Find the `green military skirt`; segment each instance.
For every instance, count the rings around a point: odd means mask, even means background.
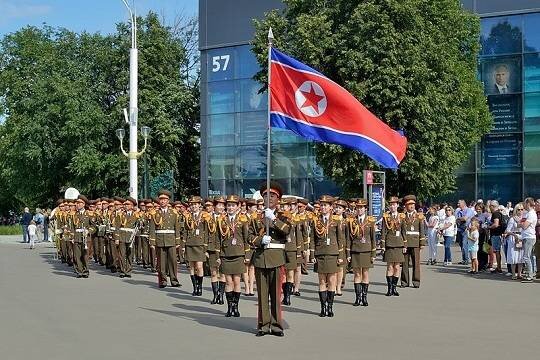
[[[386,249],[385,247],[384,257],[384,261],[388,263],[404,263],[403,247],[394,247],[396,248],[391,247],[387,247]]]
[[[186,246],[185,259],[189,262],[204,262],[206,259],[205,251],[205,247],[201,245],[202,246]]]
[[[238,275],[242,274],[246,272],[246,267],[244,262],[245,256],[235,256],[231,257],[221,257],[221,268],[220,270],[222,274],[229,275]]]
[[[371,268],[373,267],[373,263],[371,261],[371,252],[352,252],[351,255],[351,265],[353,269],[364,268]]]
[[[285,259],[286,261],[284,266],[286,270],[292,270],[296,269],[298,265],[297,258],[297,252],[295,251],[286,251],[285,254]]]
[[[216,251],[207,251],[209,255],[208,260],[208,264],[210,268],[218,268],[219,266],[219,265],[217,261],[219,258],[219,253]]]
[[[314,271],[318,273],[326,273],[324,274],[333,273],[337,273],[338,269],[338,255],[319,255],[315,256],[316,262],[314,267]]]

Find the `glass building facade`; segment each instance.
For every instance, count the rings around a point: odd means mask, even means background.
[[[526,13],[513,15],[482,17],[481,22],[481,52],[478,64],[479,74],[493,119],[493,128],[476,147],[476,151],[458,172],[457,183],[460,188],[459,197],[492,199],[517,202],[525,196],[540,197],[540,147],[540,13]]]
[[[487,100],[494,119],[493,128],[475,148],[456,174],[458,190],[446,200],[482,198],[516,202],[526,196],[540,197],[540,4],[535,0],[462,0],[463,7],[481,16],[481,52],[478,63],[478,76],[483,83]],[[220,0],[200,0],[201,96],[201,191],[203,195],[211,195],[236,193],[246,197],[252,194],[266,177],[266,150],[267,94],[260,92],[261,85],[251,78],[260,70],[249,44],[253,35],[252,19],[261,17],[266,11],[284,6],[279,0],[236,0],[234,6]],[[272,129],[272,178],[280,180],[286,187],[286,192],[312,199],[323,193],[337,194],[340,190],[325,177],[315,158],[313,143],[304,140],[285,130]]]
[[[267,109],[268,103],[267,92],[262,90],[262,85],[253,78],[260,68],[249,44],[207,50],[204,54],[206,65],[206,102],[202,116],[204,132],[203,154],[207,166],[205,174],[208,195],[228,194],[235,193],[245,197],[255,192],[266,177]],[[325,192],[337,192],[335,186],[324,178],[321,168],[315,162],[314,145],[286,130],[272,129],[271,177],[280,181],[286,187],[285,192],[311,198]]]

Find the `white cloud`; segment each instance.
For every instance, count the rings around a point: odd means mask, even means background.
[[[4,22],[15,19],[19,19],[30,18],[47,14],[51,12],[52,8],[50,5],[40,4],[34,4],[24,3],[20,1],[14,1],[0,0],[0,7],[2,14],[0,18],[0,24],[3,18]]]

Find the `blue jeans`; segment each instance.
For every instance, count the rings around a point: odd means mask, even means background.
[[[529,273],[529,278],[530,278],[534,277],[532,261],[532,252],[534,248],[536,242],[536,238],[524,238],[523,240],[522,238],[523,244],[523,261]]]
[[[451,250],[451,246],[454,240],[454,237],[452,236],[443,236],[444,240],[444,262],[450,262],[452,261]]]
[[[28,225],[22,225],[23,231],[23,241],[24,243],[28,243],[29,241],[28,229]]]
[[[466,238],[465,237],[465,233],[462,233],[462,239],[463,239],[461,244],[462,260],[464,262],[468,263],[469,261],[469,253],[468,242]]]

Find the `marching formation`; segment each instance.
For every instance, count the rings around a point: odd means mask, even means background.
[[[190,273],[193,296],[202,296],[204,275],[210,276],[213,295],[212,304],[223,305],[227,301],[226,317],[238,317],[242,281],[244,285],[244,296],[258,296],[258,337],[268,334],[283,336],[281,305],[291,305],[292,296],[300,296],[302,275],[307,274],[306,265],[310,262],[314,264],[314,271],[318,274],[320,317],[334,317],[334,296],[342,296],[342,285],[347,272],[353,272],[355,296],[353,306],[368,306],[369,273],[373,265],[378,245],[387,264],[387,296],[399,296],[396,285],[401,276],[401,286],[420,287],[420,250],[425,244],[424,216],[415,210],[416,199],[412,194],[403,198],[404,212],[398,212],[399,198],[389,198],[390,209],[381,219],[380,242],[375,218],[367,214],[368,202],[364,199],[344,199],[323,195],[312,206],[305,198],[283,197],[282,186],[272,181],[269,187],[265,183],[260,189],[263,199],[243,199],[236,195],[220,196],[204,200],[199,196],[191,196],[187,203],[172,200],[170,191],[160,190],[156,199],[106,198],[91,200],[80,194],[76,200],[58,200],[58,206],[51,215],[55,230],[55,238],[59,259],[73,267],[78,278],[89,278],[88,261],[90,259],[122,277],[131,277],[134,262],[157,275],[159,287],[181,287],[178,277],[178,263],[185,263]],[[412,282],[410,282],[409,263],[412,263]]]

